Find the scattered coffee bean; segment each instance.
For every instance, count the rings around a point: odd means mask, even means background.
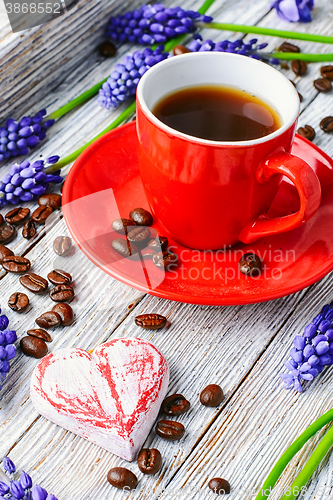
[[[15,254],[10,249],[5,246],[0,244],[0,264],[2,264],[4,258],[7,257],[12,256]]]
[[[44,357],[48,351],[48,347],[43,339],[32,336],[26,336],[21,339],[20,343],[21,349],[24,354],[38,359]]]
[[[283,42],[278,49],[278,51],[282,52],[299,53],[301,52],[300,48],[297,46],[291,43],[287,42]]]
[[[108,41],[104,41],[99,45],[98,49],[101,56],[106,58],[110,58],[115,56],[117,51],[116,47],[112,42]]]
[[[62,321],[60,316],[57,312],[53,311],[47,311],[37,318],[36,317],[35,323],[42,328],[51,328],[60,325]]]
[[[47,277],[50,282],[55,285],[68,284],[72,283],[72,276],[68,273],[59,269],[56,269],[48,273]]]
[[[172,416],[177,416],[182,414],[189,410],[190,404],[183,395],[179,394],[174,394],[169,396],[164,399],[161,406],[161,410],[166,414]]]
[[[182,45],[178,45],[173,48],[173,53],[175,56],[180,55],[187,53],[191,53],[191,52],[186,46]]]
[[[129,231],[128,234],[127,238],[130,243],[135,245],[138,247],[145,247],[150,237],[150,231],[148,228],[144,227],[137,226]]]
[[[167,321],[167,318],[159,314],[151,313],[152,314],[147,313],[149,314],[142,314],[135,317],[135,321],[136,325],[146,329],[158,329],[162,328],[166,325]]]
[[[298,134],[307,139],[311,141],[315,140],[314,139],[316,134],[314,129],[310,126],[308,125],[303,126],[305,127],[300,127],[297,131]]]
[[[167,270],[172,266],[176,265],[178,261],[178,256],[175,254],[169,251],[164,251],[162,252],[157,252],[153,257],[153,263],[154,263],[156,267]]]
[[[132,243],[130,243],[127,239],[123,239],[117,238],[112,241],[111,245],[114,250],[118,253],[124,257],[130,257],[138,253],[138,248]]]
[[[4,222],[4,219],[1,213],[0,216],[0,224],[1,226]]]
[[[53,245],[53,249],[56,254],[62,257],[68,256],[70,254],[72,247],[72,241],[70,237],[64,236],[59,236],[54,240]]]
[[[261,262],[259,258],[256,254],[250,253],[245,253],[239,262],[239,268],[240,272],[244,274],[252,277],[260,275],[261,271]]]
[[[5,215],[5,219],[7,223],[14,225],[18,225],[25,220],[26,220],[30,213],[30,210],[27,208],[17,207],[10,211]]]
[[[128,233],[128,228],[134,227],[137,225],[132,220],[123,218],[119,218],[119,219],[114,220],[112,224],[112,229],[116,232],[124,235]]]
[[[32,292],[38,294],[42,293],[46,291],[48,287],[48,283],[47,280],[40,276],[34,273],[27,273],[20,277],[20,283],[26,288]]]
[[[22,234],[24,238],[29,239],[33,238],[35,236],[36,232],[36,227],[34,221],[31,219],[30,219],[25,222],[22,230]]]
[[[288,70],[289,70],[289,66],[288,63],[287,63],[284,61],[280,61],[280,65],[281,69]]]
[[[332,90],[332,85],[330,81],[326,78],[318,78],[320,79],[316,79],[313,83],[314,86],[319,92],[326,93]]]
[[[136,208],[131,211],[129,215],[131,220],[135,222],[137,225],[142,226],[151,226],[153,223],[153,218],[151,214],[146,210],[142,208]]]
[[[30,270],[31,265],[30,261],[27,258],[13,255],[13,256],[6,257],[4,258],[2,263],[3,267],[6,271],[18,274],[23,274]]]
[[[150,247],[155,250],[160,252],[166,250],[166,249],[168,245],[168,240],[167,238],[163,236],[158,236],[160,237],[150,239],[148,242],[147,246]]]
[[[52,300],[56,302],[66,302],[73,299],[74,295],[74,291],[72,287],[68,285],[57,285],[52,289],[50,290],[49,295]]]
[[[8,301],[8,306],[13,310],[17,312],[22,312],[26,309],[29,304],[29,300],[28,296],[24,293],[18,292],[14,292],[10,297]]]
[[[51,215],[52,211],[52,207],[51,207],[44,205],[43,206],[39,206],[32,214],[32,220],[38,224],[45,224],[47,218]]]
[[[324,132],[329,133],[333,132],[333,116],[327,116],[321,120],[320,125],[321,128]]]
[[[323,78],[325,78],[331,81],[333,81],[333,65],[328,65],[321,67],[320,71]]]
[[[57,303],[51,310],[57,313],[58,313],[61,318],[62,324],[62,325],[67,326],[71,325],[73,321],[74,317],[74,313],[72,308],[69,304],[63,303]]]
[[[291,63],[291,68],[294,73],[298,76],[303,76],[306,74],[307,70],[307,64],[305,61],[299,60],[293,60]]]
[[[204,406],[211,407],[218,407],[222,401],[224,397],[223,391],[221,387],[218,385],[214,384],[210,384],[204,388],[200,395],[200,401]]]
[[[182,438],[185,432],[184,426],[179,422],[167,420],[162,420],[157,423],[156,428],[156,432],[160,437],[170,441],[178,440]]]
[[[215,493],[220,495],[225,494],[229,494],[231,489],[230,485],[228,481],[222,478],[214,478],[209,481],[208,486]]]
[[[127,469],[122,467],[116,467],[111,469],[110,469],[107,475],[107,479],[110,484],[115,487],[119,489],[124,489],[131,490],[135,489],[138,483],[137,478],[134,473]]]
[[[45,194],[40,197],[39,196],[38,203],[40,206],[45,206],[45,205],[50,207],[53,209],[60,209],[61,205],[61,202],[62,198],[60,194],[50,193],[49,194]]]
[[[0,227],[0,243],[3,244],[9,243],[15,237],[16,233],[15,227],[13,225],[9,224],[2,224]]]
[[[46,330],[42,329],[30,329],[32,330],[28,330],[27,333],[30,337],[31,336],[42,339],[43,340],[46,342],[51,342],[52,340],[52,339],[50,335]]]
[[[139,468],[142,473],[150,475],[156,474],[162,467],[162,457],[160,452],[156,449],[149,449],[144,448],[140,452],[137,459],[137,463]]]

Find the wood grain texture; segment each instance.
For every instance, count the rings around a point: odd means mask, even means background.
[[[104,500],[134,498],[149,500],[181,498],[200,500],[216,497],[207,489],[207,481],[213,476],[224,476],[232,485],[231,499],[250,499],[282,452],[305,427],[331,406],[333,400],[330,379],[332,369],[328,368],[303,395],[284,391],[278,377],[295,335],[331,296],[332,280],[331,275],[309,289],[269,303],[238,307],[203,307],[166,301],[145,295],[114,280],[100,271],[77,249],[67,258],[56,257],[51,248],[55,236],[68,234],[60,213],[56,213],[54,221],[39,229],[39,236],[33,241],[25,241],[20,234],[9,246],[19,255],[25,254],[33,262],[33,271],[44,276],[55,266],[71,272],[75,281],[76,298],[72,303],[76,316],[73,326],[53,329],[50,350],[72,346],[91,349],[111,338],[136,336],[153,342],[168,359],[171,370],[169,393],[182,392],[191,402],[191,411],[179,418],[186,426],[186,436],[178,443],[167,443],[151,432],[145,445],[160,448],[164,461],[163,470],[155,477],[142,476],[135,462],[130,464],[41,418],[33,408],[29,396],[30,375],[37,361],[20,353],[14,361],[1,393],[0,408],[0,457],[7,454],[39,483],[60,500]],[[51,112],[108,75],[125,52],[139,48],[123,45],[114,60],[103,60],[95,48],[103,37],[101,28],[110,12],[124,12],[145,2],[140,1],[103,3],[86,0],[64,18],[20,35],[6,35],[0,44],[0,57],[7,74],[0,108],[4,118],[12,113],[31,113],[45,106]],[[124,108],[111,112],[102,109],[92,100],[58,121],[50,132],[50,140],[44,141],[30,158],[55,154],[64,156],[83,144],[105,128]],[[307,25],[282,23],[270,9],[267,0],[250,1],[216,0],[210,12],[217,20],[331,34],[332,9],[325,0],[317,0],[313,23]],[[311,81],[318,75],[320,65],[310,64],[307,76],[296,79],[290,70],[284,74],[294,79],[304,98],[300,123],[315,126],[317,133],[315,142],[329,154],[333,154],[333,143],[330,136],[320,131],[317,124],[329,111],[333,96],[317,94]],[[23,291],[16,276],[2,272],[0,284],[1,306],[21,338],[37,316],[55,305],[48,297],[29,294],[31,305],[25,314],[19,315],[7,309],[7,299],[14,290]],[[302,500],[327,500],[331,493],[333,458],[329,455],[311,482]],[[112,466],[127,466],[140,478],[137,491],[127,495],[106,483],[106,473]],[[209,383],[220,383],[226,395],[220,409],[203,408],[198,399],[200,391]],[[134,325],[134,316],[146,312],[165,314],[170,322],[164,330],[145,331]],[[287,487],[314,447],[316,440],[312,440],[293,460],[279,484],[282,490]],[[239,34],[204,30],[203,37],[212,39],[239,38]],[[300,42],[303,51],[318,51],[318,45]],[[181,7],[197,9],[201,2],[186,0]],[[276,47],[282,40],[271,39],[270,48]],[[320,46],[321,51],[333,52],[332,46]],[[11,162],[7,162],[0,172],[6,173]],[[18,85],[16,93],[12,82]],[[168,0],[165,4],[176,5]]]

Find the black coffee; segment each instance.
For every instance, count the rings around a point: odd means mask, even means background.
[[[282,123],[280,115],[268,104],[259,98],[247,92],[234,87],[211,85],[204,86],[193,86],[170,94],[159,101],[152,110],[153,114],[161,121],[172,128],[188,135],[214,141],[243,141],[257,139],[272,133],[281,127]]]

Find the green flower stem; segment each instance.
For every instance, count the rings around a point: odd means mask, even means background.
[[[301,471],[297,476],[288,490],[287,494],[284,494],[281,500],[294,500],[302,491],[302,487],[306,487],[305,486],[333,444],[333,426],[327,432],[318,445]]]
[[[291,445],[283,454],[274,466],[264,483],[256,497],[255,500],[267,499],[271,491],[287,465],[294,456],[312,436],[324,426],[333,420],[333,408],[319,418],[308,427]],[[310,464],[316,468],[321,461],[315,457]],[[287,498],[290,499],[289,495]],[[331,437],[329,437],[330,441]]]
[[[307,62],[322,62],[333,61],[333,54],[322,54],[300,53],[290,53],[276,52],[274,53],[270,53],[266,55],[270,57],[271,58],[275,58],[281,60],[293,60],[297,59],[299,60],[303,60]]]
[[[104,130],[90,141],[77,150],[46,169],[46,173],[51,173],[56,171],[76,160],[79,155],[91,144],[101,136],[117,127],[130,117],[133,112],[134,114],[136,107],[136,102],[134,101]],[[91,89],[82,94],[72,101],[55,112],[51,114],[48,118],[59,118],[79,104],[84,102],[97,93],[99,89],[106,80],[105,79]],[[172,40],[171,40],[165,45],[165,49],[168,51],[172,50],[186,35],[182,35]],[[206,0],[204,2],[198,11],[201,14],[205,14],[209,7],[213,4],[215,0]],[[75,105],[72,104],[76,101]]]
[[[296,32],[253,26],[240,25],[225,23],[219,23],[213,22],[209,23],[197,22],[196,24],[198,27],[210,29],[216,29],[225,31],[229,31],[245,33],[258,34],[292,39],[309,41],[322,43],[333,44],[333,37]]]
[[[136,103],[137,102],[133,101],[109,126],[87,143],[66,157],[62,159],[55,164],[51,166],[46,169],[46,173],[51,173],[56,171],[62,168],[72,162],[76,160],[79,155],[91,144],[96,140],[106,133],[112,130],[120,125],[134,113],[136,108]]]
[[[48,115],[47,119],[57,119],[61,117],[79,105],[84,103],[92,97],[97,94],[102,87],[103,83],[108,79],[106,78],[100,82],[74,99],[49,115]]]

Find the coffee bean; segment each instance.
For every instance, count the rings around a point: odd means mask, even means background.
[[[47,206],[43,205],[44,206],[40,206],[32,213],[32,217],[31,215],[33,221],[39,224],[45,224],[47,218],[51,215],[52,211],[52,207]]]
[[[148,228],[144,227],[137,226],[129,231],[128,234],[127,238],[130,243],[135,245],[138,247],[145,247],[150,237],[150,231]]]
[[[4,219],[1,213],[0,216],[0,224],[1,226],[4,222]]]
[[[74,292],[73,288],[68,285],[57,285],[52,289],[50,290],[49,295],[52,300],[56,302],[65,302],[71,300],[74,296]]]
[[[214,478],[209,481],[208,486],[215,493],[220,495],[225,494],[229,494],[231,489],[230,485],[228,481],[222,478]]]
[[[123,239],[117,238],[112,241],[111,245],[114,250],[118,253],[124,257],[130,257],[138,253],[138,248],[132,243],[130,243],[127,239]]]
[[[2,263],[3,267],[6,271],[18,274],[22,274],[28,272],[31,266],[30,262],[27,258],[13,255],[15,256],[13,256],[5,257]]]
[[[239,262],[239,268],[240,272],[246,275],[248,275],[252,277],[260,275],[261,271],[261,262],[259,258],[256,254],[250,253],[245,253]]]
[[[222,388],[218,385],[214,384],[210,384],[204,388],[200,395],[200,401],[204,406],[211,407],[218,407],[224,398],[224,396]]]
[[[283,52],[300,53],[301,51],[299,47],[291,43],[287,42],[283,42],[279,48],[278,47],[278,51]]]
[[[50,193],[49,194],[45,194],[40,197],[39,196],[38,203],[40,206],[45,206],[45,205],[50,207],[53,209],[60,209],[61,205],[61,202],[62,198],[60,194]]]
[[[4,258],[7,257],[12,256],[15,254],[10,249],[5,246],[0,244],[0,264],[2,264]]]
[[[174,394],[165,398],[162,403],[161,409],[165,414],[173,416],[177,416],[182,414],[189,410],[191,404],[186,400],[184,396],[180,394]]]
[[[329,133],[333,132],[333,116],[327,116],[321,120],[320,125],[321,128],[324,132]]]
[[[25,220],[29,216],[30,212],[29,208],[27,208],[17,207],[10,211],[5,215],[6,222],[13,225],[18,225]]]
[[[303,126],[305,127],[300,127],[297,131],[298,134],[307,139],[311,141],[315,140],[314,139],[316,134],[314,129],[310,126],[308,125]]]
[[[184,426],[180,423],[175,421],[166,420],[162,420],[157,423],[156,428],[156,432],[160,437],[170,441],[178,440],[182,438],[185,432]]]
[[[321,67],[320,71],[323,78],[325,78],[331,81],[333,81],[333,65],[328,65]]]
[[[168,245],[168,240],[167,238],[163,236],[158,236],[160,237],[150,239],[148,242],[147,246],[150,247],[155,250],[160,252],[166,250],[166,249]]]
[[[57,312],[53,311],[47,311],[37,318],[36,317],[35,323],[42,328],[51,328],[60,325],[62,321],[60,316]]]
[[[180,55],[187,53],[191,53],[191,52],[186,46],[182,45],[178,45],[173,48],[173,53],[175,56]]]
[[[29,299],[27,295],[23,293],[19,292],[14,292],[10,297],[8,301],[8,306],[13,310],[17,312],[22,312],[26,309],[29,304]]]
[[[99,52],[101,56],[106,58],[110,58],[115,56],[117,51],[116,47],[112,42],[108,41],[103,41],[98,47]]]
[[[123,218],[119,218],[119,219],[114,220],[112,224],[112,229],[116,232],[123,235],[127,234],[129,229],[136,226],[135,222],[131,221],[133,220]]]
[[[171,252],[167,251],[162,251],[164,252],[157,252],[153,257],[153,263],[154,263],[156,267],[167,270],[172,266],[176,265],[178,261],[178,256],[175,254]]]
[[[63,303],[57,303],[51,310],[57,313],[58,313],[61,318],[62,324],[62,325],[67,326],[71,325],[73,321],[74,317],[74,313],[73,310],[69,304]]]
[[[72,276],[68,273],[59,269],[56,269],[48,273],[47,277],[52,284],[57,285],[66,284],[70,284],[72,281]]]
[[[326,93],[332,90],[332,85],[330,81],[326,78],[318,78],[320,79],[316,79],[313,83],[314,86],[319,92]]]
[[[3,244],[9,243],[15,237],[16,233],[15,227],[13,225],[9,224],[2,224],[0,227],[0,243]]]
[[[138,483],[137,478],[134,473],[127,469],[122,467],[116,467],[111,469],[110,469],[107,475],[107,479],[110,484],[115,487],[119,489],[124,489],[131,490],[135,489]]]
[[[294,73],[298,76],[303,76],[306,74],[307,70],[307,65],[305,61],[299,60],[293,60],[291,64],[291,68]]]
[[[31,336],[42,339],[43,340],[46,342],[51,342],[52,340],[52,339],[50,335],[46,330],[42,329],[30,329],[32,330],[28,330],[27,333],[30,337]]]
[[[289,70],[289,65],[284,61],[280,61],[280,65],[281,69],[288,70]]]
[[[38,359],[44,357],[48,351],[48,347],[43,339],[32,336],[26,336],[21,339],[20,343],[21,349],[24,354]]]
[[[151,226],[153,223],[153,218],[151,214],[146,210],[142,208],[136,208],[131,211],[129,215],[131,220],[135,222],[137,225],[142,226]]]
[[[135,321],[136,325],[146,329],[158,329],[162,328],[166,325],[167,319],[167,318],[159,314],[151,313],[147,313],[149,314],[142,314],[135,317]]]
[[[162,457],[160,452],[156,449],[149,449],[144,448],[140,452],[137,459],[137,463],[139,468],[142,473],[150,475],[156,474],[162,467]]]
[[[56,254],[62,257],[64,257],[70,254],[72,247],[72,241],[70,237],[64,236],[59,236],[54,240],[53,245],[53,249]]]
[[[38,294],[42,293],[46,291],[48,287],[48,283],[47,280],[40,276],[34,273],[27,273],[20,277],[20,283],[26,288],[32,292]]]
[[[30,219],[25,222],[22,230],[22,234],[24,238],[29,239],[33,238],[36,234],[36,227],[34,221],[31,219]]]

